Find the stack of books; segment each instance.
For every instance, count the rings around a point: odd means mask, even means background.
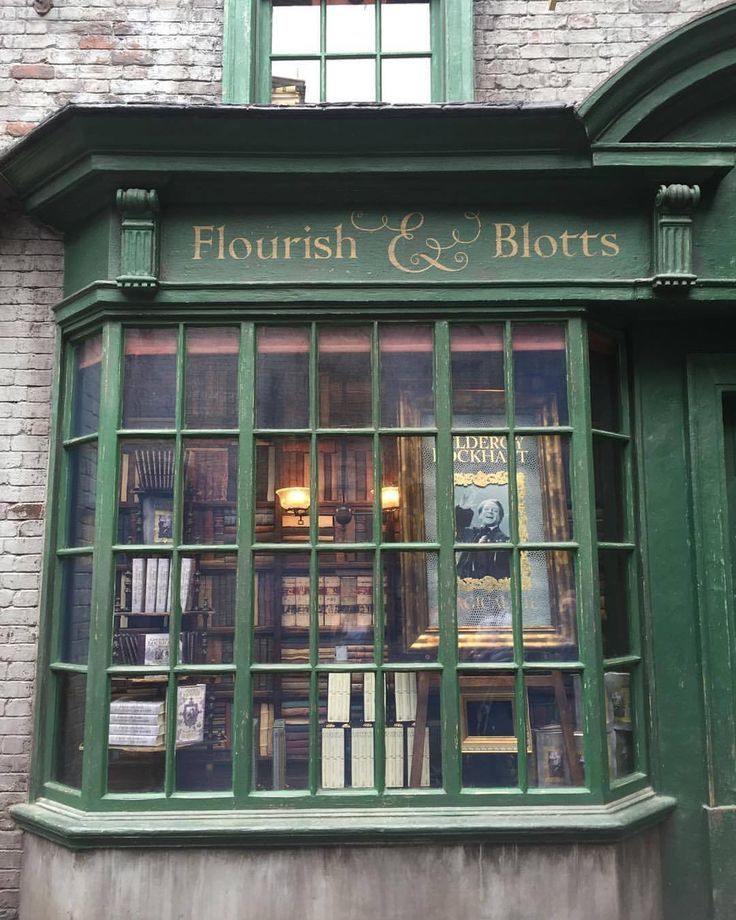
[[[165,746],[165,700],[144,700],[125,698],[112,701],[110,707],[110,718],[108,743],[110,747],[138,748],[163,750]]]

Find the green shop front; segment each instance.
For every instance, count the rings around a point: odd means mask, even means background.
[[[23,902],[25,920],[43,917],[368,917],[580,918],[644,920],[736,917],[733,567],[736,488],[736,177],[736,110],[730,97],[736,54],[727,44],[736,16],[730,6],[667,38],[615,76],[581,107],[499,108],[477,105],[300,107],[66,107],[0,161],[1,172],[32,216],[65,232],[65,296],[56,309],[58,336],[31,797],[12,812],[26,833]]]

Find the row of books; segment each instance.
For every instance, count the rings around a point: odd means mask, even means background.
[[[327,726],[322,729],[321,786],[326,789],[359,788],[370,788],[374,786],[374,726],[353,727],[339,726]],[[411,767],[413,759],[415,730],[413,726],[393,725],[385,728],[385,788],[404,788],[411,786]],[[419,787],[430,786],[430,756],[429,729],[425,727]]]
[[[141,614],[170,613],[173,605],[171,559],[167,557],[133,557],[130,570],[121,577],[118,600],[121,613],[126,614]],[[180,600],[182,611],[190,610],[195,600],[194,593],[195,560],[185,556],[180,563]],[[128,584],[130,595],[128,599]]]
[[[205,502],[226,501],[234,496],[229,496],[230,482],[231,449],[225,445],[216,447],[188,447],[185,452],[185,487],[187,494],[192,496],[195,500]],[[234,448],[232,452],[234,460],[235,454]]]
[[[116,664],[133,665],[168,666],[170,662],[169,632],[156,633],[135,631],[123,628],[115,631],[113,638],[113,660]],[[199,662],[203,657],[203,650],[206,643],[206,634],[200,631],[186,631],[181,633],[179,641],[179,662]]]
[[[231,507],[199,508],[185,507],[186,517],[184,538],[186,543],[199,544],[237,544],[236,512],[234,502]]]
[[[373,625],[373,580],[371,575],[325,575],[318,578],[318,597],[317,602],[319,625],[327,627],[333,627],[348,630],[369,627]],[[279,605],[281,612],[281,625],[285,627],[308,628],[310,607],[310,580],[308,575],[282,575],[280,579],[266,573],[256,573],[255,608],[255,626],[273,626],[277,623]]]

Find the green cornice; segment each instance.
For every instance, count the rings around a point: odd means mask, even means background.
[[[647,789],[606,805],[526,806],[522,808],[497,807],[361,808],[267,809],[244,812],[235,811],[137,812],[90,813],[47,799],[11,807],[12,816],[23,829],[71,848],[169,846],[246,846],[322,845],[463,842],[474,840],[508,842],[584,841],[609,842],[619,840],[663,820],[675,808],[675,800]]]
[[[163,207],[172,202],[254,201],[306,202],[415,199],[421,201],[502,200],[504,195],[565,198],[562,189],[537,181],[546,178],[556,182],[607,177],[630,189],[637,184],[656,187],[662,182],[707,183],[734,165],[732,151],[701,145],[639,147],[635,151],[612,144],[594,158],[582,120],[571,107],[557,105],[537,107],[465,105],[420,106],[355,105],[284,108],[265,106],[68,106],[55,114],[0,158],[0,182],[4,179],[31,214],[67,232],[103,205],[113,203],[117,188],[156,188]]]
[[[694,19],[660,39],[617,71],[588,97],[578,109],[593,142],[610,142],[639,139],[655,141],[702,110],[723,98],[732,97],[736,64],[736,49],[733,44],[736,33],[736,2],[730,2]]]

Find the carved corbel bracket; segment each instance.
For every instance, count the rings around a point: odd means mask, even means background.
[[[43,16],[47,14],[54,6],[53,0],[33,0],[32,4],[33,8],[38,15]]]
[[[157,192],[153,190],[133,189],[119,189],[116,198],[117,208],[121,216],[121,237],[120,274],[116,280],[119,287],[130,289],[155,289],[158,285],[158,218],[159,208]]]
[[[700,200],[700,189],[698,185],[671,184],[660,186],[655,199],[655,269],[653,283],[654,289],[673,288],[689,288],[695,285],[697,278],[693,271],[692,250],[692,214]]]

